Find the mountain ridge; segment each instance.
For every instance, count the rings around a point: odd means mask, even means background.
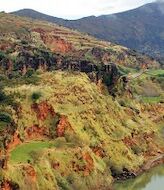
[[[97,17],[93,16],[86,17],[76,20],[66,20],[54,17],[49,16],[44,14],[44,21],[45,20],[59,24],[69,28],[75,29],[81,32],[87,33],[96,37],[97,38],[116,43],[123,45],[129,48],[134,49],[142,53],[145,53],[156,58],[161,60],[163,63],[164,56],[164,52],[162,47],[164,46],[164,26],[163,24],[164,16],[163,12],[164,8],[164,2],[153,2],[155,3],[150,3],[142,6],[138,8],[120,13],[113,14],[107,15],[102,15]],[[35,19],[43,19],[39,14],[38,18],[36,11],[33,17],[31,10],[21,10],[17,12],[12,13],[20,16],[24,16],[31,17]]]

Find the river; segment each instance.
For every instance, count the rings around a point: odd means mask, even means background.
[[[120,182],[115,183],[114,186],[114,190],[164,190],[164,164],[156,167],[133,179],[128,180]]]

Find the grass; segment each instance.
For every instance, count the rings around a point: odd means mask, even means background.
[[[148,150],[146,142],[143,138],[144,133],[150,134],[154,131],[157,131],[157,127],[148,117],[143,111],[139,116],[135,110],[140,110],[142,103],[128,98],[122,97],[123,107],[117,101],[113,101],[111,96],[103,94],[99,89],[96,84],[91,82],[86,74],[77,72],[76,73],[70,72],[55,71],[53,72],[46,72],[39,75],[40,80],[37,85],[32,85],[26,84],[18,86],[5,88],[5,93],[15,95],[22,107],[21,113],[22,115],[17,123],[19,133],[27,127],[37,124],[41,127],[42,126],[52,127],[53,132],[55,132],[55,126],[53,122],[53,117],[43,121],[38,121],[35,113],[31,109],[31,95],[35,92],[41,92],[42,96],[40,97],[39,102],[45,101],[54,108],[55,113],[67,116],[69,122],[74,132],[67,131],[64,137],[56,139],[52,141],[32,141],[18,146],[11,151],[11,156],[9,161],[10,165],[8,172],[11,179],[21,185],[21,189],[26,189],[23,175],[24,171],[23,166],[27,164],[29,159],[31,164],[36,169],[38,187],[45,189],[47,187],[54,190],[56,186],[60,186],[63,190],[69,176],[77,188],[75,189],[79,189],[78,180],[84,185],[91,182],[96,184],[96,180],[100,178],[102,183],[105,175],[111,179],[110,168],[114,168],[118,173],[124,168],[133,171],[144,163],[144,151]],[[85,152],[90,154],[94,161],[94,166],[90,175],[85,178],[83,176],[84,171],[75,172],[71,163],[75,161],[75,166],[77,165],[83,168],[87,163],[82,156]],[[136,145],[138,146],[130,148],[123,143],[124,137],[131,137],[131,133],[137,134]],[[100,147],[106,153],[103,159],[95,155],[91,148]],[[52,168],[52,163],[60,163],[57,169]],[[152,101],[157,101],[156,97],[151,97]],[[139,85],[137,79],[133,85]],[[57,181],[54,188],[54,182],[55,178]],[[150,98],[144,97],[146,102]],[[156,133],[160,143],[160,136]],[[153,86],[149,82],[147,86]],[[92,189],[84,187],[80,189]],[[161,141],[161,146],[164,144]],[[62,173],[64,176],[60,177]],[[140,85],[142,86],[142,80]],[[61,181],[63,183],[57,183]],[[15,173],[16,175],[11,175]],[[107,173],[105,174],[106,169]]]
[[[158,76],[159,75],[163,75],[164,77],[164,70],[160,69],[156,69],[158,70],[150,70],[145,73]]]
[[[50,148],[53,144],[53,142],[51,141],[34,141],[36,142],[25,143],[16,147],[16,148],[12,150],[10,156],[11,154],[10,161],[12,163],[27,163],[29,159],[30,161],[32,157],[31,156],[31,152],[37,152],[43,150],[41,149]]]
[[[145,103],[159,103],[163,100],[164,101],[162,97],[160,96],[156,97],[142,97],[141,100]]]
[[[133,74],[133,73],[137,73],[138,71],[137,70],[133,68],[127,67],[120,65],[118,67],[121,73],[121,74],[126,75],[130,73]]]

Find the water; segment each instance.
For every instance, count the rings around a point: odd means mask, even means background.
[[[127,180],[122,182],[119,182],[114,185],[114,190],[164,190],[164,165],[160,165],[160,166],[154,168],[137,177],[134,179]]]

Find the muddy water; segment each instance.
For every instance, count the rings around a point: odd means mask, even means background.
[[[154,168],[137,177],[134,179],[127,180],[122,182],[118,182],[114,184],[114,190],[164,190],[164,165],[160,165],[160,166]]]

